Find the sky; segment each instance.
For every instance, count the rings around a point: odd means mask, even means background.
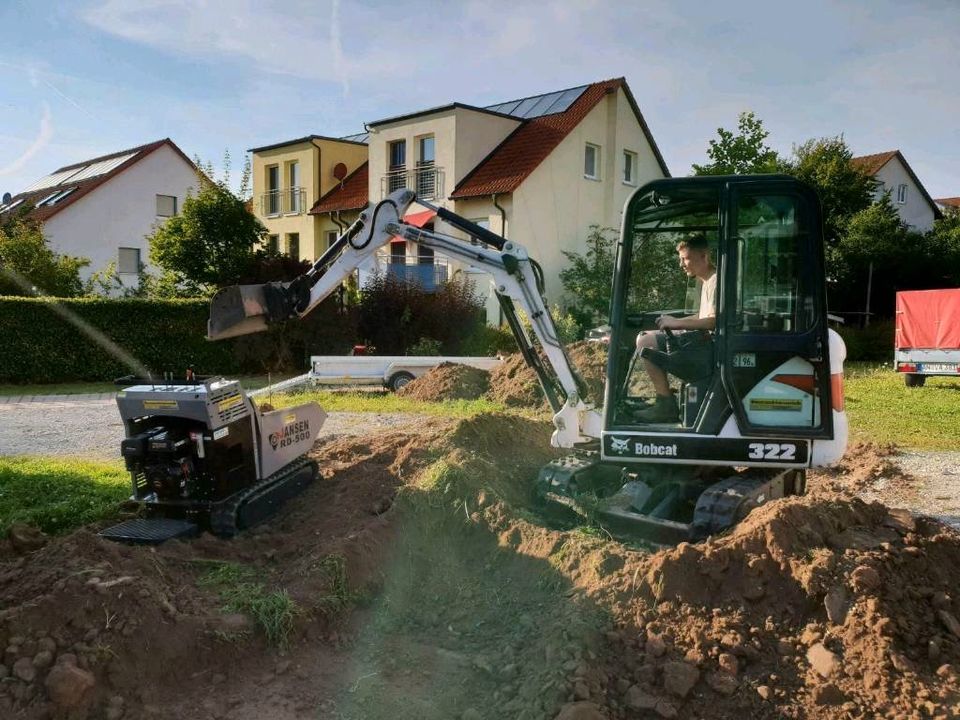
[[[380,2],[376,0],[74,0],[67,2],[0,0],[0,192],[16,192],[59,167],[169,136],[189,156],[212,162],[221,174],[226,151],[232,156],[235,187],[247,149],[312,134],[339,136],[363,131],[363,123],[452,102],[485,105],[624,75],[673,176],[690,174],[692,164],[705,162],[707,145],[719,127],[735,128],[738,114],[751,109],[763,120],[772,147],[782,153],[811,137],[843,135],[856,155],[900,149],[933,198],[960,195],[960,0],[833,1],[729,0],[720,3],[691,0],[489,0]]]

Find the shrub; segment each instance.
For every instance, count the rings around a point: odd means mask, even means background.
[[[442,354],[456,354],[465,340],[482,321],[482,305],[473,288],[473,284],[466,280],[456,279],[444,284],[434,292],[427,291],[421,285],[378,273],[363,288],[359,309],[359,330],[361,339],[376,347],[380,355],[404,355],[416,343],[425,339],[439,341]]]
[[[504,327],[494,327],[481,323],[476,326],[471,334],[463,341],[458,354],[465,356],[486,357],[491,357],[501,353],[510,353],[518,351],[517,343],[511,331]]]
[[[837,329],[844,341],[847,349],[847,361],[871,361],[888,362],[892,360],[894,349],[894,323],[891,319],[887,321],[878,321],[865,328],[842,327]]]

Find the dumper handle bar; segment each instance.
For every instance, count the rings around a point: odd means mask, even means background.
[[[525,360],[535,371],[554,414],[553,445],[559,447],[593,444],[601,437],[602,417],[585,399],[585,385],[575,370],[556,331],[555,324],[543,295],[544,287],[542,271],[523,246],[477,225],[449,210],[417,199],[412,191],[401,188],[378,203],[371,203],[305,273],[288,283],[275,282],[254,286],[234,286],[222,289],[211,299],[208,339],[220,339],[263,330],[271,323],[304,316],[335,291],[362,263],[396,237],[412,242],[481,269],[493,277],[497,299]],[[417,227],[402,220],[407,209],[414,201],[436,213],[440,219],[469,236],[469,240]],[[517,306],[524,310],[550,367],[544,364],[516,311]]]

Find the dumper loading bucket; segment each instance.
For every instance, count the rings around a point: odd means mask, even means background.
[[[217,292],[211,300],[207,339],[212,340],[219,340],[246,334],[261,332],[267,328],[268,320],[268,308],[266,298],[265,285],[241,285],[226,287]]]

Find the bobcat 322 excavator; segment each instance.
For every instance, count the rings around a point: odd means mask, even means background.
[[[817,196],[809,187],[789,177],[772,175],[664,179],[639,188],[625,204],[610,301],[610,339],[606,386],[601,405],[591,404],[558,336],[544,294],[541,269],[523,247],[444,209],[417,201],[466,238],[417,227],[402,220],[416,196],[402,189],[369,206],[308,272],[290,282],[224,288],[212,299],[208,335],[213,340],[264,330],[269,324],[306,315],[369,258],[395,238],[416,243],[491,274],[503,313],[527,362],[535,369],[554,412],[552,444],[574,452],[543,467],[536,485],[541,498],[589,514],[609,528],[659,542],[694,540],[728,529],[765,501],[805,491],[805,469],[837,462],[845,450],[847,435],[842,376],[845,348],[839,336],[827,327],[821,210]],[[637,333],[654,327],[659,312],[650,312],[651,276],[676,266],[676,243],[694,234],[705,234],[717,266],[716,326],[706,354],[691,355],[668,340],[665,352],[635,349]],[[677,396],[679,423],[652,424],[640,421],[646,404],[642,356],[680,381]],[[540,345],[539,352],[516,315],[517,305],[524,310]]]

